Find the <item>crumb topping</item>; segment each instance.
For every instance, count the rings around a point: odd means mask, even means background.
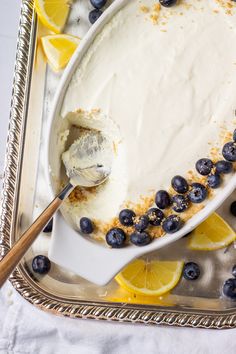
[[[85,187],[81,187],[77,186],[70,194],[68,198],[70,203],[76,203],[84,201],[86,201],[91,198],[92,195],[96,194],[99,187],[100,186],[91,187],[87,188]]]
[[[192,4],[189,4],[187,1],[183,0],[177,3],[177,5],[172,8],[168,7],[162,7],[160,3],[154,0],[151,6],[144,5],[141,0],[140,2],[139,9],[142,14],[147,15],[147,19],[149,18],[154,25],[158,24],[162,26],[166,25],[166,21],[170,19],[173,15],[178,16],[184,16],[182,11],[179,12],[178,5],[180,5],[186,10],[193,8],[199,11],[204,11],[204,7],[197,7]],[[219,9],[215,8],[211,9],[213,13],[218,14],[220,11],[222,9],[226,15],[232,16],[236,6],[235,2],[231,0],[212,0],[212,2],[219,6]],[[200,4],[201,0],[196,1]],[[165,19],[164,24],[162,23]],[[163,29],[160,30],[163,32]]]
[[[141,195],[138,202],[126,201],[121,208],[125,208],[133,210],[136,214],[135,223],[139,220],[142,215],[145,215],[148,210],[155,205],[155,192],[153,191],[147,196]],[[112,228],[122,228],[129,238],[133,231],[133,226],[125,226],[121,224],[117,216],[106,222],[99,220],[94,220],[96,227],[93,235],[98,240],[104,239],[107,232]],[[78,203],[85,202],[95,196],[101,186],[97,186],[92,188],[76,187],[69,196],[69,202],[72,206]],[[208,199],[211,199],[214,195],[214,190],[208,187],[207,182],[207,176],[200,175],[192,169],[186,172],[186,179],[191,189],[191,184],[195,182],[200,183],[206,187],[208,191]],[[189,208],[183,212],[181,212],[181,218],[184,222],[189,219],[204,207],[203,203],[200,204],[190,204]],[[162,237],[165,233],[161,226],[155,226],[149,225],[148,232],[152,238]],[[232,140],[232,133],[228,131],[225,127],[221,127],[220,134],[220,144],[224,144]],[[212,146],[209,153],[209,156],[214,163],[222,159],[221,151],[219,147]],[[164,210],[165,217],[172,215],[180,215],[180,214],[172,210],[173,205]],[[167,190],[171,198],[176,195],[176,191],[171,187]],[[156,218],[155,212],[153,215],[149,213],[149,219],[151,220]],[[212,173],[215,173],[215,168],[213,166]],[[236,167],[236,163],[234,163],[234,171]],[[210,141],[209,144],[214,145]],[[115,145],[113,149],[116,149]]]
[[[146,5],[141,5],[140,7],[140,11],[142,11],[144,13],[148,13],[150,11],[149,7],[145,6]]]

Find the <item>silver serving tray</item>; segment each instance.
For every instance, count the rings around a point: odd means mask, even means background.
[[[209,328],[231,328],[236,327],[236,302],[232,302],[221,296],[221,289],[223,280],[230,277],[230,269],[234,263],[236,251],[234,245],[214,252],[191,252],[186,248],[187,238],[181,240],[148,256],[153,258],[195,260],[201,265],[203,275],[200,280],[193,283],[182,280],[172,293],[161,297],[151,299],[132,295],[119,288],[115,281],[110,282],[107,286],[99,287],[53,264],[50,273],[43,277],[33,275],[31,269],[31,260],[35,254],[46,253],[50,236],[41,234],[39,238],[11,276],[10,280],[17,291],[27,300],[34,305],[49,312],[75,318],[88,318],[137,323],[160,324]],[[38,25],[36,16],[33,9],[33,0],[22,0],[21,18],[20,22],[14,80],[6,158],[5,172],[1,205],[0,228],[0,257],[4,256],[11,246],[40,210],[37,210],[37,202],[40,198],[40,189],[43,185],[44,181],[38,178],[38,171],[40,167],[40,159],[42,150],[41,137],[46,128],[45,119],[48,109],[48,105],[54,93],[53,84],[48,89],[48,77],[53,75],[47,72],[45,63],[42,59],[42,53],[37,42],[37,36],[43,29]],[[236,223],[228,213],[229,205],[236,196],[235,192],[218,211],[220,212],[235,229]],[[41,201],[41,208],[49,201]]]

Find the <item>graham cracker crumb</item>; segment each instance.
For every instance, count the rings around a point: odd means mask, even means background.
[[[88,188],[82,187],[77,186],[70,194],[68,198],[70,202],[70,203],[74,203],[78,202],[87,201],[91,196],[92,195],[96,193],[99,186],[91,187]]]
[[[161,9],[161,7],[160,3],[157,3],[153,5],[153,10],[154,12],[158,12],[159,13]]]
[[[218,5],[224,9],[225,9],[225,14],[232,16],[230,15],[232,15],[235,8],[235,4],[236,5],[233,1],[223,0],[215,0],[218,4]]]
[[[124,206],[126,208],[134,210],[134,211],[136,214],[137,215],[141,215],[145,214],[148,209],[154,204],[155,194],[154,192],[152,195],[148,196],[140,196],[140,202],[138,203],[134,203],[130,201],[127,201]]]
[[[118,151],[117,143],[113,141],[113,147],[114,155],[117,156],[117,149]]]
[[[215,147],[212,147],[210,150],[210,154],[209,152],[210,157],[213,162],[214,163],[215,163],[219,160],[221,156],[220,153],[220,149]]]
[[[192,6],[191,4],[185,3],[183,5],[185,9],[189,10]]]
[[[206,177],[204,176],[199,175],[195,172],[191,170],[190,169],[187,173],[187,180],[189,183],[190,184],[195,182],[200,183],[205,185],[206,183]]]
[[[152,238],[158,238],[164,235],[165,233],[162,229],[161,227],[150,226],[148,230],[148,232]]]
[[[232,15],[232,11],[228,9],[229,10],[227,10],[224,12],[228,15]]]
[[[109,230],[113,228],[122,228],[125,232],[128,236],[129,235],[132,233],[133,229],[132,227],[127,227],[122,225],[119,220],[118,217],[114,217],[108,222],[103,222],[100,220],[95,220],[96,225],[98,232],[99,230],[102,234],[106,235]]]
[[[150,17],[151,21],[152,19],[153,24],[157,24],[158,22],[158,15],[154,14],[151,14]]]
[[[148,13],[150,10],[148,6],[142,5],[141,4],[140,9],[143,13]]]
[[[183,221],[185,222],[193,216],[198,212],[204,208],[204,205],[202,204],[192,204],[189,209],[182,213],[181,214],[180,216]]]

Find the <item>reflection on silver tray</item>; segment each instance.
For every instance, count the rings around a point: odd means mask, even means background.
[[[143,298],[139,298],[127,293],[119,288],[115,281],[104,287],[98,287],[67,271],[53,264],[50,274],[42,278],[32,276],[30,268],[31,260],[35,252],[45,252],[50,238],[46,235],[41,235],[39,240],[27,254],[25,258],[11,276],[11,282],[18,292],[29,302],[42,309],[53,313],[76,318],[91,318],[117,321],[211,328],[229,328],[236,327],[236,304],[220,297],[220,286],[225,278],[230,276],[230,271],[236,252],[233,245],[226,251],[222,250],[211,253],[207,252],[197,255],[185,250],[184,259],[196,259],[206,271],[200,282],[193,286],[183,280],[174,290],[172,294],[153,299],[151,304]],[[42,182],[37,180],[38,159],[40,155],[40,135],[43,128],[42,117],[44,109],[43,104],[48,98],[43,96],[46,77],[46,67],[44,62],[40,60],[40,50],[37,46],[37,38],[38,28],[32,0],[23,0],[18,41],[9,132],[0,224],[0,256],[4,256],[14,241],[30,223],[33,216],[34,196],[37,191],[37,184]],[[182,239],[177,243],[149,256],[160,259],[173,259],[183,256],[181,252],[185,247],[186,239]],[[235,196],[234,194],[218,212],[225,214],[225,210]],[[228,221],[233,226],[233,220],[228,216]],[[209,280],[207,274],[215,274]],[[37,53],[37,60],[33,61]]]

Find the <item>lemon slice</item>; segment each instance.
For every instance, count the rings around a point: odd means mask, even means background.
[[[52,31],[56,33],[60,33],[63,29],[64,27],[69,13],[71,1],[67,0],[35,0],[35,9],[39,18],[44,25],[45,26]]]
[[[76,49],[80,41],[81,40],[77,37],[64,34],[58,34],[56,35],[51,35],[45,36],[41,38],[42,46],[48,62],[52,68],[52,69],[57,71],[65,67]]]
[[[184,262],[180,261],[146,261],[142,259],[138,259],[131,263],[116,276],[116,280],[120,286],[133,293],[138,294],[150,296],[159,296],[169,291],[175,287],[179,281],[181,276]]]
[[[234,231],[218,214],[214,213],[202,223],[194,230],[189,238],[189,248],[193,250],[204,250],[202,251],[214,250],[226,247],[236,239],[236,235]]]

